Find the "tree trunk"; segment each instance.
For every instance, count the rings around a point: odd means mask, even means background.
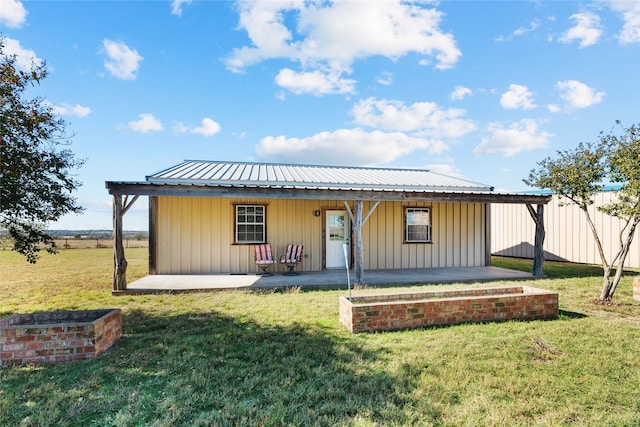
[[[544,251],[543,246],[545,237],[544,218],[544,205],[538,205],[536,212],[529,203],[527,207],[532,218],[536,224],[534,252],[533,275],[536,277],[542,277],[544,273]]]
[[[604,287],[599,300],[607,301],[611,301],[622,277],[625,262],[634,236],[635,230],[640,221],[640,217],[633,222],[631,223],[629,231],[627,235],[624,239],[621,239],[622,243],[620,251],[617,257],[616,273],[613,280],[607,288],[606,296],[604,292]]]
[[[113,287],[113,291],[122,291],[126,290],[127,281],[126,280],[126,272],[128,263],[125,258],[122,235],[123,235],[123,208],[122,195],[114,195],[113,206],[113,226],[114,248],[114,264]]]
[[[603,285],[600,296],[599,301],[605,301],[609,299],[609,295],[611,290],[611,283],[610,278],[611,270],[611,266],[603,262]]]
[[[610,278],[612,267],[608,262],[604,253],[603,247],[598,235],[597,230],[585,205],[580,205],[580,209],[584,212],[587,222],[591,230],[601,259],[603,270],[603,285],[599,299],[603,301],[607,300],[611,290],[611,282]]]

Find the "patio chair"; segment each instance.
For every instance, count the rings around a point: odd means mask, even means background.
[[[271,245],[267,243],[268,244],[260,244],[254,246],[255,252],[255,264],[259,267],[261,271],[258,275],[269,276],[274,275],[268,271],[269,266],[274,265],[275,262],[272,254]]]
[[[302,259],[303,245],[292,244],[288,244],[285,254],[280,257],[280,264],[284,264],[289,269],[283,275],[298,275],[299,273],[295,271],[295,267],[300,263]]]

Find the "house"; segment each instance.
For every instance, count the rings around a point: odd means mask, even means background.
[[[561,205],[559,197],[553,196],[547,208],[545,219],[545,228],[547,235],[543,246],[545,259],[590,264],[601,264],[600,256],[591,230],[586,220],[585,214],[574,204]],[[524,206],[493,204],[491,213],[492,223],[492,254],[511,257],[533,258],[534,237],[527,221],[522,221]],[[606,258],[610,262],[620,248],[620,233],[624,224],[621,220],[606,214],[597,209],[613,200],[619,188],[609,186],[594,195],[594,202],[588,209],[601,241]],[[636,235],[625,261],[625,267],[640,268],[640,238]]]
[[[345,267],[344,243],[349,251],[347,258],[356,274],[356,282],[360,281],[364,270],[444,267],[487,266],[490,261],[490,204],[495,203],[511,203],[536,205],[540,216],[549,196],[525,194],[497,194],[489,186],[427,170],[211,161],[185,161],[177,165],[150,175],[140,182],[106,182],[107,189],[114,198],[114,290],[126,290],[126,261],[122,244],[122,217],[140,194],[149,196],[149,274],[239,274],[256,272],[253,248],[256,243],[270,242],[276,255],[280,255],[288,243],[304,244],[304,258],[299,268],[302,272],[326,270]]]

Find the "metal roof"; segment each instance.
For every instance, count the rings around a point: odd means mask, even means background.
[[[491,192],[493,187],[459,178],[448,176],[427,170],[413,169],[357,167],[240,162],[186,160],[179,164],[147,176],[146,182],[154,184],[175,185],[191,185],[309,189],[369,190],[386,191],[444,191],[467,192]]]

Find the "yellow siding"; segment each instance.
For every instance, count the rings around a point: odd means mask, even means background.
[[[583,212],[575,204],[560,206],[558,198],[554,196],[551,201],[545,208],[545,227],[546,233],[544,245],[545,257],[550,260],[562,260],[590,264],[600,264],[601,260],[593,235]],[[492,206],[492,253],[500,255],[527,258],[533,258],[533,247],[535,236],[535,225],[524,205],[515,205],[497,204]],[[598,232],[607,260],[610,262],[619,249],[619,239],[622,222],[597,210],[596,207],[606,204],[615,196],[616,192],[602,192],[595,195],[595,203],[588,208]],[[624,266],[640,269],[640,239],[637,232]]]
[[[303,271],[321,271],[323,266],[323,217],[314,216],[314,210],[344,209],[343,201],[236,199],[173,197],[158,197],[157,210],[157,224],[156,273],[162,274],[253,273],[257,271],[254,262],[253,245],[234,245],[234,204],[263,204],[267,206],[266,216],[267,238],[278,258],[288,243],[304,244],[304,259],[298,270]],[[362,228],[365,251],[364,269],[385,269],[472,266],[484,266],[485,252],[484,225],[484,205],[480,203],[413,203],[381,202]],[[403,216],[405,206],[426,206],[431,208],[433,243],[407,244],[403,242]],[[373,206],[373,202],[364,202],[364,215]],[[285,271],[278,264],[277,271]]]

